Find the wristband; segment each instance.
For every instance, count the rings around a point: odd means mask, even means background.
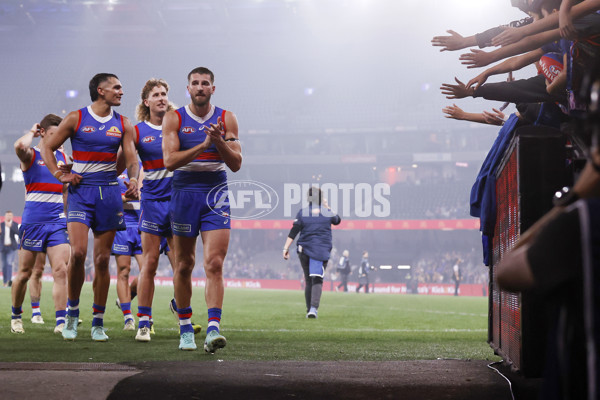
[[[287,251],[290,249],[288,248],[283,248],[283,251]]]
[[[133,177],[129,179],[130,182],[134,180],[136,183],[137,184],[138,183],[138,179],[134,177]]]
[[[61,175],[64,175],[60,169],[59,169],[52,175],[57,179],[59,179],[59,177],[55,176],[58,174],[56,173],[61,173]]]

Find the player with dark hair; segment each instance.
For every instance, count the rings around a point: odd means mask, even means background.
[[[129,198],[136,198],[138,194],[137,180],[139,169],[134,142],[134,130],[129,120],[114,111],[113,107],[120,105],[123,92],[121,83],[115,74],[103,74],[95,75],[89,83],[92,105],[69,113],[49,140],[43,142],[42,156],[50,172],[61,182],[70,184],[67,205],[67,223],[72,250],[68,275],[68,312],[65,328],[62,333],[65,340],[74,340],[77,336],[77,329],[79,314],[79,300],[85,276],[85,260],[87,255],[88,235],[90,228],[94,234],[94,256],[95,272],[93,286],[94,290],[93,315],[91,335],[93,341],[107,341],[108,337],[103,328],[103,320],[110,283],[109,264],[111,249],[116,230],[124,230],[123,206],[117,179],[117,152],[122,147],[130,180],[125,196]],[[71,171],[66,173],[58,168],[52,152],[70,138],[73,151],[74,164]]]
[[[227,253],[230,235],[230,211],[227,199],[227,177],[225,166],[235,173],[241,168],[242,155],[238,137],[238,125],[236,115],[211,104],[211,96],[215,93],[214,74],[206,68],[200,67],[192,70],[188,75],[188,91],[192,100],[189,105],[167,113],[163,121],[163,158],[165,167],[170,171],[174,171],[170,209],[171,224],[176,262],[174,269],[174,282],[175,296],[180,322],[180,350],[196,350],[196,346],[191,321],[192,312],[191,303],[192,288],[191,275],[195,265],[195,252],[198,233],[202,238],[206,279],[205,298],[208,309],[208,321],[207,334],[204,344],[205,351],[212,353],[226,345],[226,338],[220,334],[220,324],[224,294],[223,263]]]
[[[65,321],[67,294],[67,265],[69,257],[69,245],[63,199],[64,185],[56,181],[42,159],[39,148],[30,146],[34,138],[41,137],[43,142],[56,132],[62,119],[54,114],[49,114],[38,124],[34,124],[30,131],[16,141],[14,146],[23,174],[26,190],[26,200],[19,233],[21,238],[19,253],[19,269],[12,286],[12,308],[11,333],[24,333],[22,321],[22,306],[27,286],[37,259],[41,257],[42,267],[47,253],[54,278],[53,294],[56,322],[54,333],[62,332]],[[53,154],[58,165],[65,165],[69,161],[61,145]],[[33,320],[40,324],[39,303],[39,295],[35,303],[32,295]]]
[[[318,309],[322,292],[323,278],[332,247],[332,238],[331,225],[338,225],[342,219],[330,209],[319,188],[311,187],[308,192],[308,206],[299,210],[294,221],[283,248],[283,256],[285,260],[289,259],[289,249],[296,236],[300,234],[297,244],[297,249],[304,275],[305,283],[305,298],[307,314],[306,318],[317,318]]]

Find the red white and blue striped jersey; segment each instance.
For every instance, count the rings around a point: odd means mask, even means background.
[[[124,121],[121,115],[112,110],[110,115],[106,117],[100,117],[94,114],[90,106],[79,110],[79,119],[75,133],[71,138],[74,163],[72,171],[82,176],[81,185],[101,185],[116,184],[117,179],[116,168],[117,153],[124,133]]]
[[[56,179],[50,172],[46,166],[37,147],[34,147],[32,159],[27,169],[23,171],[23,175],[26,189],[25,205],[22,217],[22,223],[27,224],[57,223],[66,222],[63,205],[63,197],[62,192],[63,184]],[[67,158],[64,152],[58,150],[54,152],[58,166],[67,164]]]
[[[162,128],[145,121],[135,125],[136,137],[136,145],[140,159],[141,159],[144,172],[144,178],[141,190],[144,200],[169,200],[171,196],[171,191],[173,172],[167,170],[164,165],[162,147]]]
[[[124,215],[124,219],[126,227],[137,227],[139,222],[140,214],[140,200],[129,200],[123,204]],[[125,185],[129,183],[129,178],[127,173],[127,169],[125,169],[122,174],[117,177],[118,182],[121,194],[123,196],[127,190],[127,185]]]
[[[210,189],[226,181],[227,177],[225,170],[225,165],[217,150],[215,145],[211,144],[209,148],[198,156],[196,159],[174,171],[173,180],[173,188],[190,191]],[[179,118],[179,128],[178,135],[180,143],[180,151],[186,150],[204,142],[206,135],[204,129],[212,124],[216,124],[219,116],[224,123],[226,110],[211,105],[211,110],[203,119],[193,114],[187,105],[175,111]]]

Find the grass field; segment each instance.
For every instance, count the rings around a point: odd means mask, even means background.
[[[78,339],[74,342],[65,342],[60,335],[54,335],[54,309],[51,298],[51,284],[44,283],[41,307],[45,325],[35,325],[30,322],[31,311],[27,294],[23,317],[25,334],[18,335],[10,333],[10,289],[0,290],[0,361],[129,362],[171,360],[240,360],[286,360],[309,361],[344,360],[362,361],[407,360],[446,358],[499,360],[487,344],[487,297],[463,297],[340,293],[324,292],[317,320],[305,319],[303,291],[227,289],[221,329],[228,340],[228,346],[213,356],[205,354],[202,348],[207,317],[203,291],[195,288],[192,303],[194,311],[193,321],[203,326],[203,332],[195,337],[200,350],[193,352],[178,351],[178,326],[168,307],[169,300],[172,296],[172,288],[156,287],[153,311],[156,333],[149,344],[134,342],[135,332],[122,332],[123,316],[115,305],[116,289],[111,287],[104,322],[110,339],[107,343],[93,343],[90,338],[91,316],[91,284],[84,285],[81,303],[81,317],[84,321],[80,327]],[[137,312],[137,301],[133,300],[132,311]]]

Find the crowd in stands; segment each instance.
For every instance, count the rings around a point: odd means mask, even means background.
[[[413,240],[407,239],[410,234],[399,240],[398,248],[393,252],[386,252],[379,243],[385,243],[383,238],[390,235],[384,231],[370,231],[369,235],[374,239],[369,242],[362,242],[372,253],[371,260],[375,268],[372,274],[372,283],[405,283],[414,279],[421,283],[452,283],[451,278],[453,267],[459,259],[463,283],[471,283],[488,284],[489,269],[483,265],[479,249],[473,248],[474,243],[472,238],[466,240],[464,235],[451,240],[447,232],[428,232],[429,240],[417,239]],[[302,280],[303,276],[299,261],[295,255],[287,262],[280,259],[278,242],[286,232],[263,230],[255,231],[247,230],[232,230],[229,251],[224,264],[224,278],[229,279],[267,279]],[[335,266],[343,249],[359,249],[355,241],[340,232],[334,232],[335,247],[332,252],[327,273],[327,279],[339,279],[335,272]],[[403,254],[402,260],[411,265],[411,270],[378,271],[379,264],[397,259],[397,253]],[[351,252],[350,258],[352,271],[349,277],[350,281],[356,280],[362,248]],[[172,269],[167,257],[162,255],[159,262],[157,277],[172,277]],[[203,268],[194,268],[194,278],[205,278]],[[111,275],[116,276],[116,264],[113,258],[110,264]],[[86,264],[91,267],[87,280],[91,280],[93,269],[90,256]],[[134,262],[131,275],[136,276],[139,270]],[[433,250],[428,243],[435,243],[443,250]],[[197,252],[197,260],[202,260],[202,251],[200,246]]]
[[[454,251],[448,252],[435,252],[425,255],[414,263],[412,271],[412,279],[416,279],[420,283],[452,283],[453,266],[458,263],[461,271],[461,275],[462,283],[487,284],[489,277],[489,270],[482,265],[480,253],[473,250],[469,252]]]

